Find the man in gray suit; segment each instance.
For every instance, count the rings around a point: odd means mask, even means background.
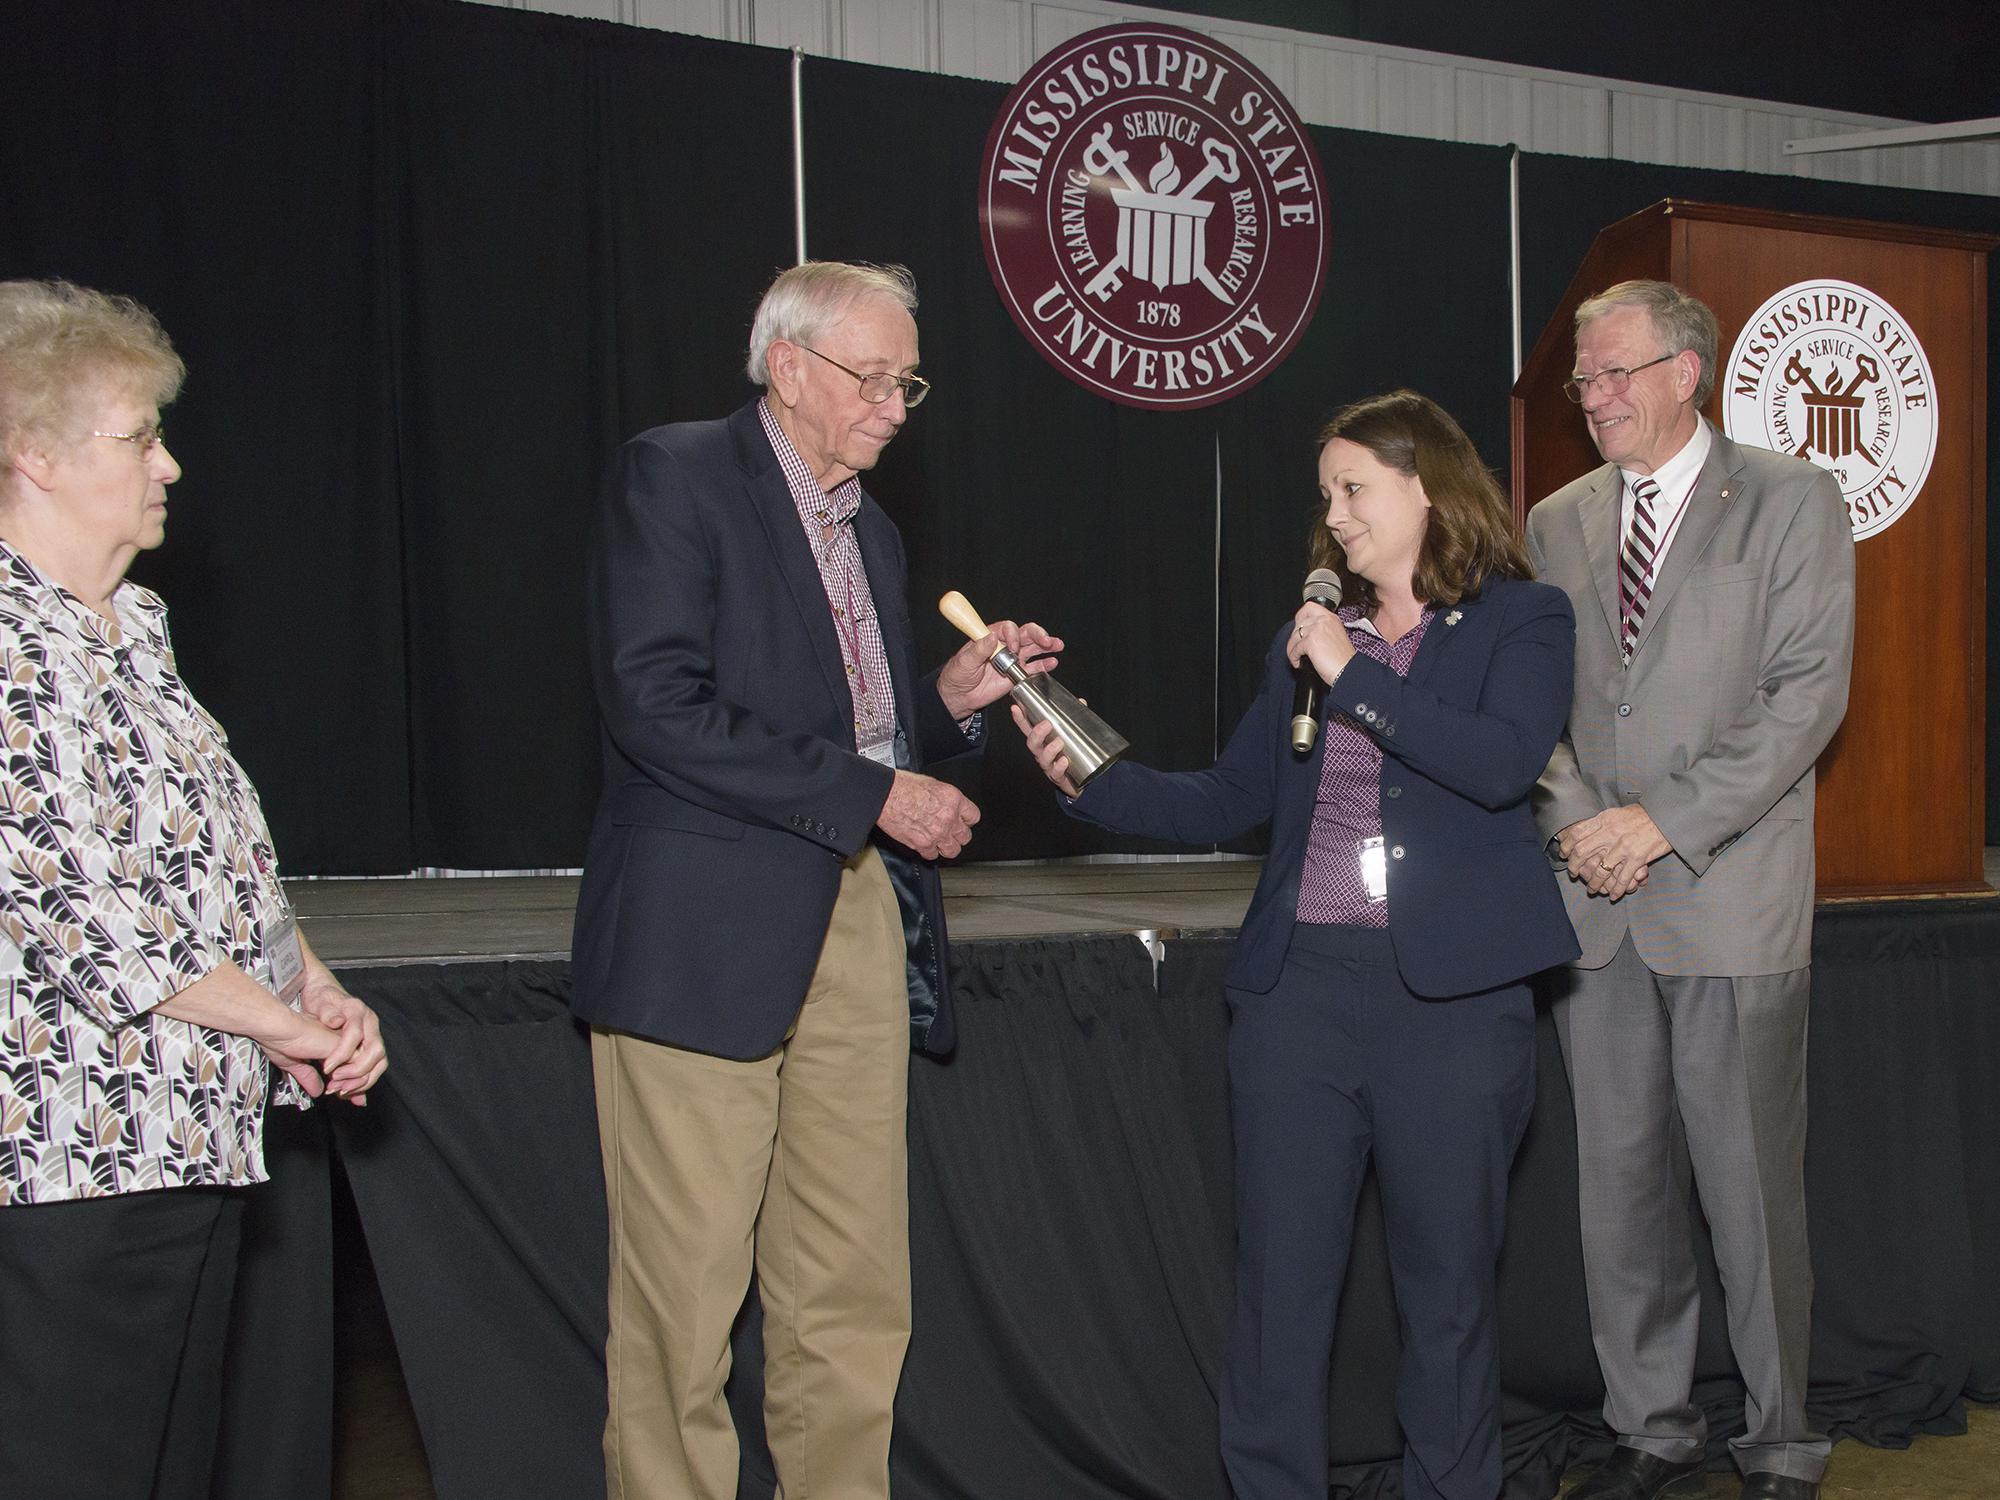
[[[1707,1425],[1691,1398],[1699,1314],[1688,1199],[1691,1176],[1712,1232],[1734,1352],[1747,1388],[1745,1435],[1730,1441],[1748,1500],[1814,1500],[1830,1445],[1805,1416],[1812,1282],[1803,1193],[1806,1033],[1814,885],[1814,764],[1845,714],[1854,627],[1853,538],[1834,476],[1801,460],[1733,443],[1698,415],[1714,383],[1718,326],[1708,307],[1665,282],[1624,282],[1577,309],[1574,377],[1566,383],[1606,464],[1544,499],[1528,517],[1528,542],[1541,577],[1570,593],[1578,624],[1574,699],[1567,731],[1538,787],[1535,802],[1583,952],[1554,1011],[1576,1102],[1583,1246],[1591,1318],[1617,1449],[1571,1500],[1643,1500],[1701,1488]]]

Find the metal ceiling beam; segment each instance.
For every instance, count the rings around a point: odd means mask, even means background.
[[[1874,148],[1970,141],[2000,137],[2000,117],[1960,122],[1890,128],[1787,140],[1782,149],[1787,156]]]

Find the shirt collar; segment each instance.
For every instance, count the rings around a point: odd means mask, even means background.
[[[156,595],[126,578],[114,590],[111,601],[123,638],[113,643],[106,620],[59,584],[46,577],[26,556],[0,539],[0,599],[32,615],[59,632],[78,638],[87,647],[114,653],[139,644],[165,655],[169,652],[164,603]]]
[[[1706,419],[1698,417],[1696,431],[1676,454],[1657,468],[1650,477],[1657,483],[1662,497],[1678,497],[1691,489],[1712,448],[1712,432]],[[1620,469],[1626,487],[1629,491],[1635,480],[1644,476]]]
[[[764,430],[783,471],[802,522],[810,526],[833,526],[851,520],[860,507],[862,492],[856,477],[851,477],[829,491],[824,491],[777,421],[768,396],[758,403],[757,411]]]
[[[1386,642],[1388,638],[1364,612],[1359,604],[1344,604],[1335,613],[1349,629],[1371,635]],[[1436,604],[1428,603],[1422,606],[1417,629],[1424,628],[1437,610]]]

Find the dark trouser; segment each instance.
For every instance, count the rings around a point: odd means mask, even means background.
[[[221,1378],[244,1206],[244,1190],[182,1188],[83,1200],[0,1208],[0,1495],[133,1500],[206,1500],[219,1429]]]
[[[1328,1487],[1328,1381],[1335,1312],[1348,1258],[1356,1200],[1371,1152],[1375,1161],[1404,1341],[1396,1404],[1405,1436],[1405,1500],[1494,1500],[1501,1483],[1496,1282],[1509,1164],[1525,1128],[1534,1097],[1534,1016],[1526,984],[1448,1000],[1422,1000],[1403,988],[1386,931],[1301,924],[1277,987],[1263,995],[1231,991],[1230,1069],[1237,1200],[1236,1300],[1221,1408],[1222,1455],[1238,1500],[1325,1500]]]

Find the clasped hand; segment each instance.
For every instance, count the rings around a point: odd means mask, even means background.
[[[327,1093],[365,1107],[369,1091],[385,1072],[387,1060],[378,1018],[370,1007],[346,991],[328,974],[317,975],[305,985],[298,1012],[279,1006],[273,1013],[273,1025],[252,1034],[272,1062],[296,1080],[310,1098]]]
[[[1673,848],[1643,807],[1635,804],[1610,808],[1565,827],[1557,836],[1558,850],[1566,864],[1570,877],[1585,884],[1591,894],[1617,902],[1647,881],[1650,863]]]
[[[368,1092],[386,1071],[387,1058],[378,1018],[373,1009],[339,985],[328,973],[308,983],[301,997],[302,1010],[338,1036],[338,1046],[319,1060],[328,1092],[353,1104],[366,1106]]]

